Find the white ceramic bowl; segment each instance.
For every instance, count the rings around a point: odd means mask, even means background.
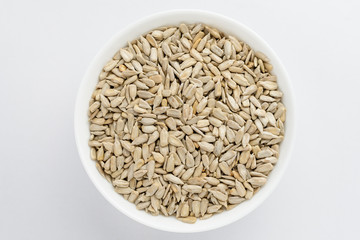
[[[145,225],[161,230],[175,232],[200,232],[218,228],[224,226],[240,219],[258,207],[270,194],[275,188],[279,182],[284,172],[290,158],[294,137],[294,127],[295,123],[294,110],[294,96],[289,78],[282,64],[277,56],[264,40],[249,28],[238,22],[227,17],[217,14],[209,12],[196,10],[176,10],[166,12],[158,13],[142,19],[117,33],[101,50],[96,56],[90,65],[81,84],[78,94],[75,112],[75,132],[76,142],[82,163],[88,175],[100,193],[118,210],[129,217]],[[287,115],[285,136],[280,148],[280,158],[274,169],[271,173],[265,186],[250,200],[242,203],[234,209],[215,215],[209,219],[205,220],[200,220],[193,224],[188,224],[180,222],[173,217],[153,216],[143,211],[137,210],[134,204],[127,201],[121,196],[114,191],[112,186],[100,175],[95,167],[94,161],[90,160],[90,150],[88,145],[89,133],[89,127],[87,114],[88,104],[92,93],[98,80],[98,76],[106,62],[111,59],[115,52],[126,45],[127,41],[130,41],[151,30],[160,26],[173,25],[181,24],[181,22],[190,23],[196,23],[201,22],[217,28],[226,33],[233,35],[249,44],[252,48],[263,52],[269,57],[274,68],[273,73],[278,76],[278,81],[279,87],[284,93],[283,102],[287,108]]]

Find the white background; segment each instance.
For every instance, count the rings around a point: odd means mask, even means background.
[[[360,84],[360,1],[355,1],[209,1],[181,0],[177,1],[10,1],[0,0],[0,7],[0,160],[0,239],[157,239],[321,239],[360,239],[360,173],[360,100],[359,96]],[[156,12],[176,8],[194,8],[214,11],[238,20],[254,30],[267,41],[278,54],[290,74],[296,94],[297,130],[296,144],[290,164],[279,186],[263,205],[240,221],[214,231],[192,234],[176,234],[158,231],[139,224],[120,213],[99,194],[86,175],[76,150],[73,129],[73,113],[77,89],[89,63],[102,46],[119,30],[140,18]]]

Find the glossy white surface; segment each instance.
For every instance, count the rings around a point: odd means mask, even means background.
[[[197,232],[215,229],[231,223],[240,219],[260,205],[269,195],[274,189],[279,182],[284,172],[290,157],[294,141],[295,115],[294,96],[291,85],[291,81],[287,75],[285,69],[278,58],[270,47],[255,33],[245,26],[229,18],[214,13],[196,10],[175,10],[156,14],[145,18],[127,27],[115,35],[101,50],[90,65],[81,85],[78,94],[75,112],[75,135],[77,144],[81,159],[87,173],[97,188],[112,205],[126,215],[139,222],[151,227],[162,230],[174,232]],[[198,221],[194,224],[187,224],[179,221],[172,217],[165,217],[161,215],[155,217],[142,211],[136,210],[135,205],[125,200],[118,194],[114,191],[112,185],[107,182],[96,170],[94,162],[90,159],[88,141],[90,136],[88,128],[88,118],[87,113],[89,100],[98,80],[98,76],[106,62],[109,61],[119,48],[125,46],[127,42],[157,27],[165,25],[177,25],[182,22],[189,23],[196,23],[201,22],[217,28],[246,42],[251,45],[254,50],[263,52],[270,58],[274,68],[273,74],[277,75],[279,87],[284,93],[283,103],[287,108],[287,116],[284,140],[281,145],[279,161],[274,169],[271,173],[266,184],[252,199],[244,202],[230,211],[226,211],[221,214],[216,214],[212,218],[202,221]]]
[[[218,229],[200,233],[185,234],[160,231],[140,224],[118,211],[103,197],[89,180],[80,161],[74,138],[74,106],[78,88],[86,70],[96,54],[114,34],[140,18],[156,12],[180,7],[176,1],[103,1],[17,1],[0,2],[0,90],[1,122],[0,147],[1,152],[0,183],[0,239],[89,239],[143,239],[169,240],[192,239],[217,240],[225,238],[262,239],[359,239],[360,233],[358,221],[360,196],[359,153],[359,134],[360,103],[359,96],[360,82],[357,71],[359,63],[360,34],[358,30],[360,1],[281,1],[238,1],[203,1],[183,0],[181,7],[211,10],[232,18],[247,25],[265,39],[280,57],[291,78],[296,98],[297,133],[293,154],[284,175],[277,188],[257,209],[240,220]]]

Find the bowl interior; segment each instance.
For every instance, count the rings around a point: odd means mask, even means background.
[[[235,21],[220,15],[203,11],[191,10],[178,10],[163,13],[159,13],[143,19],[122,30],[111,39],[101,50],[90,65],[83,80],[79,90],[75,112],[75,135],[79,153],[84,167],[88,175],[96,187],[113,206],[126,215],[139,222],[151,227],[162,230],[176,232],[199,232],[214,229],[226,225],[239,219],[246,215],[258,206],[268,197],[278,183],[284,171],[290,156],[294,134],[293,93],[289,79],[283,66],[278,58],[270,47],[255,33],[245,26]],[[89,100],[98,80],[98,76],[106,62],[111,59],[115,52],[126,45],[126,43],[151,30],[160,26],[177,25],[182,22],[187,23],[196,23],[201,22],[217,28],[221,31],[234,36],[246,42],[254,49],[264,52],[270,59],[274,67],[273,74],[277,75],[279,87],[284,93],[283,102],[287,109],[286,129],[283,143],[280,148],[280,158],[274,169],[269,176],[268,182],[251,200],[243,202],[238,206],[231,210],[215,215],[209,219],[197,221],[195,224],[186,224],[179,221],[172,217],[154,216],[136,209],[134,204],[130,203],[114,191],[112,186],[100,175],[95,167],[94,161],[90,160],[90,150],[88,146],[89,133],[87,112]]]

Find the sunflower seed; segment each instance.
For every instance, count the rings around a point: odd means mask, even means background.
[[[238,194],[240,197],[244,197],[246,193],[246,190],[242,183],[237,180],[235,180],[235,184],[236,190]]]
[[[125,181],[126,180],[117,179],[113,181],[113,185],[120,188],[125,188],[129,186],[129,182]]]
[[[253,177],[247,180],[253,187],[260,187],[266,183],[267,179],[263,177]]]
[[[219,192],[221,191],[209,190],[213,195],[214,197],[221,201],[226,201],[228,197],[226,194]]]
[[[146,196],[153,196],[158,189],[159,188],[159,184],[155,182],[155,183],[150,186],[147,190],[146,192]]]
[[[168,175],[164,175],[164,179],[173,183],[177,184],[181,184],[181,185],[185,183],[182,181],[177,177],[171,174],[166,174]]]
[[[122,194],[130,194],[133,190],[131,188],[127,187],[116,187],[114,188],[117,193]]]
[[[145,208],[149,207],[150,203],[150,201],[146,202],[143,202],[136,205],[136,208],[139,210],[145,209]]]
[[[198,142],[199,147],[203,150],[209,152],[213,152],[214,150],[214,145],[206,142]]]
[[[174,136],[170,135],[168,139],[169,144],[170,144],[176,147],[182,147],[183,145],[181,141],[177,138]]]
[[[130,62],[133,58],[133,54],[130,52],[124,49],[120,49],[120,53],[121,57],[126,61],[124,62]]]
[[[220,164],[219,162],[219,167],[223,173],[227,175],[231,175],[231,171],[229,165],[225,162],[221,162]]]
[[[237,197],[229,197],[228,201],[229,201],[230,204],[238,204],[246,200],[245,198]]]
[[[148,139],[148,135],[147,134],[143,134],[133,140],[132,145],[140,145],[146,142],[147,142]]]
[[[208,212],[209,214],[217,212],[222,206],[220,205],[211,205],[213,206],[209,206],[207,210],[207,214]]]
[[[184,185],[183,188],[184,190],[190,193],[200,193],[202,189],[201,186],[193,185]]]
[[[188,223],[192,224],[196,222],[197,218],[195,217],[182,217],[177,219],[179,219],[179,220],[185,223]]]

